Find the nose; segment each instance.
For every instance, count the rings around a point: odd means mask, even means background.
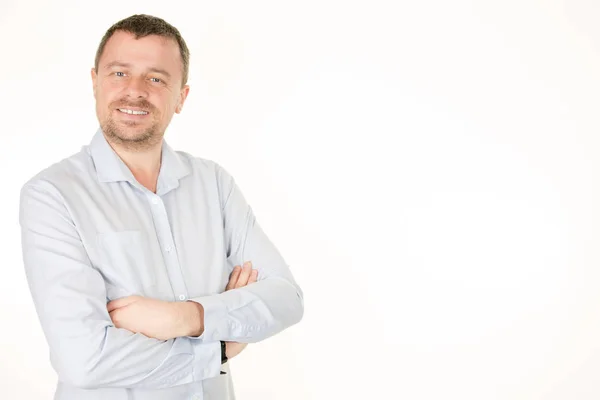
[[[131,98],[144,98],[148,97],[148,93],[146,87],[146,83],[144,78],[132,77],[128,82],[126,89],[126,94]]]

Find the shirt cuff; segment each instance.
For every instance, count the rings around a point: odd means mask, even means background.
[[[221,346],[219,341],[208,343],[197,341],[190,341],[194,355],[194,362],[195,366],[193,372],[194,381],[198,381],[219,376],[221,369]]]
[[[218,295],[212,295],[188,299],[202,305],[204,310],[204,328],[203,333],[199,336],[189,338],[199,340],[203,342],[218,342],[229,336],[227,317],[228,319],[227,305],[220,299]]]

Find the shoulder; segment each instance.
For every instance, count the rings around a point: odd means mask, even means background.
[[[195,182],[200,182],[200,184],[206,188],[214,188],[218,196],[222,209],[237,189],[237,185],[231,174],[219,163],[213,160],[206,158],[194,156],[184,151],[176,151],[181,161],[184,162],[191,172],[190,175]]]
[[[27,180],[22,186],[21,191],[31,188],[35,188],[51,192],[61,192],[71,187],[80,185],[89,181],[94,176],[93,163],[87,151],[87,146],[84,146],[80,151],[52,164],[38,172]]]
[[[216,179],[219,182],[229,181],[233,179],[231,175],[223,165],[211,159],[195,156],[184,151],[175,151],[179,158],[186,166],[191,171],[192,175],[208,177]]]
[[[22,226],[29,226],[36,221],[46,221],[56,217],[63,221],[69,221],[68,203],[67,199],[74,193],[77,197],[89,191],[90,177],[90,160],[83,150],[63,159],[43,169],[30,178],[22,185],[19,195],[19,220]]]

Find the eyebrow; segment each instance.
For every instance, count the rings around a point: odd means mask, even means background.
[[[119,67],[130,68],[131,64],[118,61],[114,61],[105,65],[105,69],[109,69],[113,67]],[[170,78],[172,76],[166,70],[154,67],[152,67],[147,70],[150,72],[154,72],[162,74]]]

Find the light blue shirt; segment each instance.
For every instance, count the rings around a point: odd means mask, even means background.
[[[24,264],[33,299],[50,351],[50,360],[58,376],[55,400],[144,400],[235,399],[228,363],[221,365],[219,340],[251,343],[263,340],[299,322],[303,315],[303,294],[284,259],[262,230],[233,178],[218,163],[173,150],[163,141],[160,170],[156,194],[141,186],[98,129],[91,143],[78,153],[47,168],[25,184],[21,190],[20,218]],[[205,308],[205,331],[200,337],[179,337],[166,342],[114,327],[106,308],[107,301],[130,295],[139,295],[167,301],[197,301]],[[224,292],[233,267],[249,260],[259,272],[257,283]]]

